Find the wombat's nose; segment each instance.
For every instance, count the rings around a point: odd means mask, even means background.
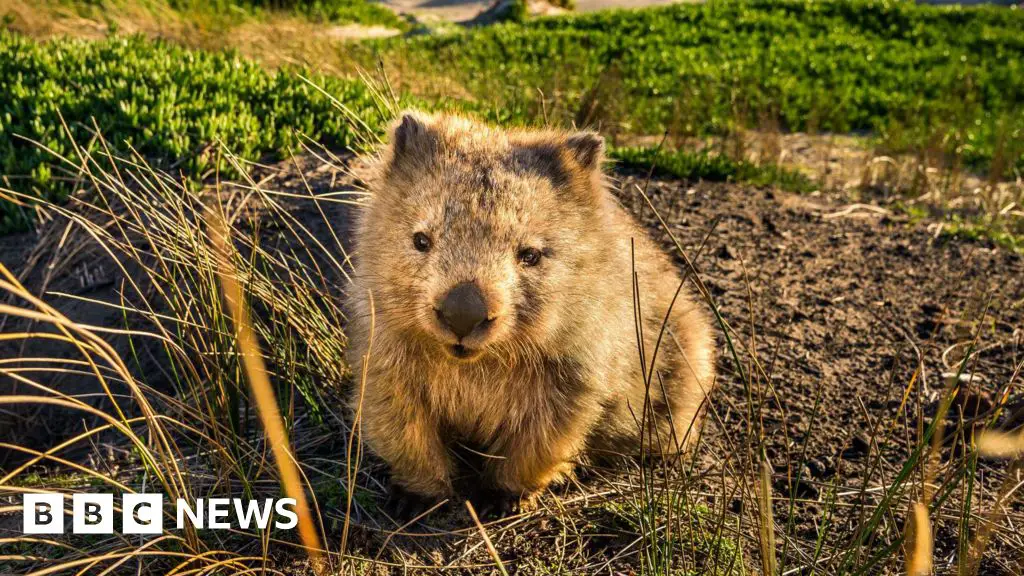
[[[475,282],[463,282],[452,288],[445,297],[437,313],[442,322],[460,339],[465,337],[488,318],[488,310],[482,294]]]

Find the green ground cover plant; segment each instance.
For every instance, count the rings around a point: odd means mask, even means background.
[[[797,192],[809,192],[816,188],[807,176],[799,172],[787,169],[771,164],[755,164],[740,160],[736,160],[722,154],[713,154],[706,150],[695,153],[676,150],[668,150],[655,147],[622,147],[611,149],[609,157],[623,165],[687,180],[701,180],[727,182],[743,182],[759,186],[776,186],[782,189]]]
[[[63,39],[43,43],[0,32],[0,170],[12,188],[51,200],[59,200],[74,189],[73,177],[53,167],[55,155],[75,156],[74,141],[94,147],[97,129],[118,149],[132,148],[145,157],[159,160],[176,172],[198,177],[217,168],[231,170],[217,155],[203,152],[211,143],[222,141],[241,158],[254,161],[268,155],[279,155],[296,146],[300,134],[335,148],[355,145],[349,126],[330,101],[335,97],[372,126],[378,112],[364,84],[355,80],[310,76],[330,97],[303,80],[303,70],[266,71],[255,63],[230,54],[194,51],[137,37],[115,38],[97,42]],[[29,210],[0,202],[0,232],[24,228],[29,220]]]
[[[563,123],[601,123],[611,132],[656,134],[668,129],[679,135],[723,134],[768,123],[792,131],[871,131],[895,149],[929,148],[978,168],[994,167],[1005,174],[1024,166],[1024,75],[1020,74],[1024,55],[1024,12],[994,7],[961,9],[872,0],[714,2],[638,10],[615,10],[503,24],[455,35],[392,39],[363,46],[366,63],[378,57],[397,63],[411,88],[429,94],[437,88],[423,79],[443,76],[456,81],[465,100],[501,102],[512,119],[554,118]]]

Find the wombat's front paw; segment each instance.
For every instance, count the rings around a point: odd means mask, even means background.
[[[437,503],[436,499],[423,496],[407,490],[393,481],[389,487],[389,492],[384,506],[386,513],[398,522],[408,522],[424,514],[429,508]]]
[[[503,490],[488,490],[477,493],[471,500],[480,517],[497,518],[534,511],[537,507],[537,500],[541,491],[525,494],[515,493]]]

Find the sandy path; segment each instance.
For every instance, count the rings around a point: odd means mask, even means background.
[[[384,0],[383,3],[401,12],[409,12],[421,17],[425,17],[433,19],[459,21],[470,19],[489,6],[492,2],[485,0]],[[675,3],[680,0],[577,0],[577,11],[584,12],[612,8],[637,8]]]

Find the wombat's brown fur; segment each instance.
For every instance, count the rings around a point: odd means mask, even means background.
[[[642,420],[654,451],[676,453],[697,435],[701,405],[713,384],[714,336],[704,313],[683,288],[674,301],[663,335],[661,328],[681,281],[676,268],[616,202],[602,177],[603,141],[593,132],[503,131],[460,117],[407,113],[396,123],[370,182],[371,194],[357,229],[355,281],[350,294],[351,362],[358,381],[352,403],[369,447],[390,464],[394,483],[420,496],[443,497],[452,494],[456,445],[472,446],[486,455],[479,484],[527,497],[572,474],[575,461],[594,452],[638,453]],[[647,368],[657,352],[653,377],[641,366],[634,293],[634,269]]]

